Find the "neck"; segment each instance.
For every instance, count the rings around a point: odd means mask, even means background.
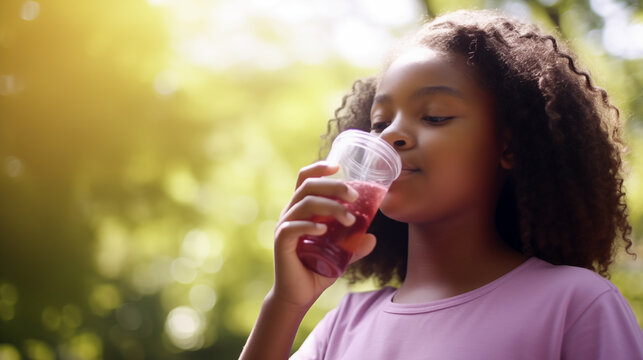
[[[505,244],[496,231],[493,218],[468,214],[427,224],[409,224],[409,245],[406,277],[395,298],[395,302],[408,303],[426,302],[453,296],[475,289],[503,275],[524,261],[525,257]]]

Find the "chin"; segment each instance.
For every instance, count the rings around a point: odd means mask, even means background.
[[[403,202],[385,198],[380,206],[380,211],[386,216],[396,221],[407,223],[414,222],[415,218],[410,211],[409,206]]]
[[[451,217],[455,213],[452,211],[448,211],[444,208],[441,208],[434,203],[429,206],[422,206],[418,207],[417,198],[415,200],[415,207],[411,201],[389,196],[385,197],[380,206],[380,211],[386,216],[396,221],[411,224],[422,224],[439,222]]]

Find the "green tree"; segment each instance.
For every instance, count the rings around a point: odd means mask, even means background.
[[[318,136],[325,131],[325,123],[354,79],[374,73],[376,68],[354,65],[333,53],[319,53],[320,62],[291,61],[293,30],[285,25],[291,18],[246,17],[236,1],[221,1],[212,6],[188,1],[173,4],[170,0],[92,2],[68,0],[55,4],[12,0],[0,2],[0,358],[167,359],[236,358],[255,319],[262,299],[272,283],[272,234],[278,215],[290,197],[298,168],[317,159]],[[609,20],[582,1],[436,1],[418,2],[417,18],[463,7],[498,7],[523,12],[566,37],[625,114],[633,169],[628,179],[632,220],[637,235],[643,226],[643,197],[641,161],[643,101],[638,95],[643,88],[642,57],[607,53],[598,41]],[[643,319],[643,280],[639,266],[624,258],[612,278],[633,306],[639,319]],[[296,341],[296,347],[328,309],[334,307],[348,285],[340,282],[326,293],[307,316]],[[215,20],[224,22],[220,26],[241,26],[243,33],[227,33],[218,44],[215,30],[205,43],[197,36]],[[635,19],[641,19],[641,3],[621,2]],[[396,37],[414,24],[403,26],[375,25]],[[334,28],[330,17],[309,27]],[[310,39],[313,54],[325,44]],[[181,39],[188,31],[196,34],[190,43]]]

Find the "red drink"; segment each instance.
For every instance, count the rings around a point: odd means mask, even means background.
[[[320,236],[305,235],[300,238],[297,249],[297,253],[303,264],[310,269],[322,275],[329,277],[337,277],[344,272],[353,253],[359,244],[359,235],[364,234],[371,222],[387,190],[384,186],[374,183],[358,181],[347,181],[345,182],[359,193],[359,197],[354,203],[339,202],[343,205],[355,216],[356,220],[354,224],[347,227],[338,222],[335,218],[328,216],[315,216],[312,221],[327,224],[327,232]]]

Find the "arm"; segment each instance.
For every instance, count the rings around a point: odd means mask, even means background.
[[[338,180],[321,177],[337,172],[338,167],[322,163],[317,163],[304,168],[300,172],[295,193],[290,203],[283,211],[275,233],[274,255],[275,267],[275,283],[264,301],[257,321],[240,356],[240,360],[259,359],[287,359],[300,323],[306,313],[322,292],[335,282],[337,278],[327,278],[311,271],[304,266],[296,255],[298,239],[304,234],[321,235],[325,233],[327,226],[309,221],[314,215],[331,216],[346,226],[351,225],[356,219],[338,202],[328,197],[341,199],[348,202],[355,201],[358,196],[357,192]],[[367,255],[375,247],[375,239],[373,235],[367,234],[363,237],[362,246],[355,251],[351,262]]]
[[[243,350],[240,359],[248,360],[253,359],[287,359],[290,353],[295,336],[302,320],[308,309],[307,307],[299,307],[293,304],[285,303],[276,299],[271,291],[264,300],[259,316]]]

